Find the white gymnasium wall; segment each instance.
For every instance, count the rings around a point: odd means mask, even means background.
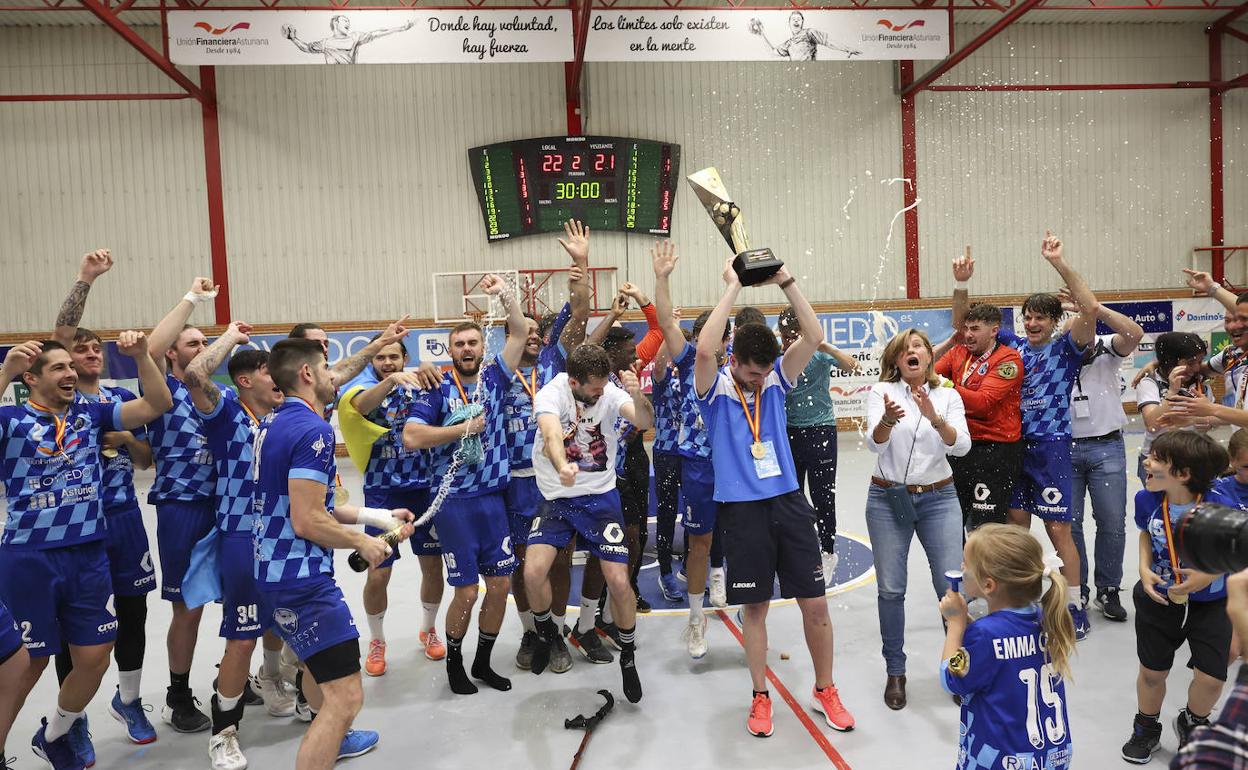
[[[80,255],[97,247],[111,247],[118,264],[92,292],[83,324],[103,328],[154,324],[197,275],[208,275],[210,264],[200,111],[197,101],[172,101],[0,103],[0,223],[4,300],[0,305],[0,330],[7,332],[50,330],[60,303],[74,279]],[[177,86],[118,38],[100,28],[78,27],[52,28],[0,27],[0,93],[176,92]],[[158,29],[144,28],[146,37],[159,47]],[[210,323],[210,311],[201,309],[195,319]]]
[[[487,246],[477,198],[470,183],[467,148],[510,138],[564,134],[563,66],[559,65],[488,66],[422,66],[218,68],[225,206],[234,314],[264,323],[310,318],[325,321],[434,316],[430,273],[560,265],[553,239],[531,238]]]
[[[559,65],[479,66],[218,68],[226,225],[235,314],[255,322],[325,321],[432,315],[429,272],[504,267],[555,267],[565,262],[551,237],[487,246],[464,154],[474,144],[564,132],[563,70]],[[1066,238],[1075,264],[1102,290],[1174,287],[1176,264],[1209,240],[1207,98],[1201,91],[1054,94],[925,94],[918,99],[918,184],[924,297],[948,294],[948,260],[970,242],[980,263],[976,293],[1023,292],[1052,285],[1050,270],[1035,255],[1037,239],[1050,224]],[[814,301],[904,297],[904,234],[900,172],[900,116],[891,63],[842,65],[601,64],[586,66],[586,132],[674,140],[683,145],[682,173],[717,165],[745,210],[755,244],[771,246],[791,264]],[[7,177],[0,189],[0,230],[10,235],[5,274],[38,276],[0,307],[0,331],[47,326],[83,249],[110,244],[122,259],[117,277],[100,285],[85,322],[103,327],[153,323],[191,277],[210,267],[199,107],[192,101],[0,105],[0,160]],[[1204,38],[1200,24],[1019,24],[944,78],[944,83],[1205,79]],[[165,77],[102,28],[32,29],[0,27],[0,91],[175,90]],[[727,251],[682,181],[673,232],[684,259],[674,287],[682,305],[710,305],[719,294],[718,270]],[[1226,96],[1227,242],[1248,240],[1248,90]],[[650,283],[648,237],[603,233],[595,238],[596,259],[619,266],[623,278]],[[1248,55],[1227,43],[1227,74],[1239,73]],[[979,28],[958,27],[958,40],[967,41]]]
[[[753,246],[769,246],[787,263],[813,301],[904,297],[904,225],[899,217],[886,249],[890,220],[902,206],[900,184],[888,185],[887,180],[900,176],[900,117],[889,64],[703,64],[588,64],[588,133],[624,135],[675,141],[682,145],[681,176],[708,166],[717,166],[731,195],[742,206]],[[713,306],[721,292],[720,271],[729,250],[683,179],[678,192],[673,236],[683,258],[672,285],[677,303]],[[648,238],[611,239],[630,280],[652,283]],[[780,302],[783,298],[776,289],[748,290],[743,301]]]
[[[1226,92],[1223,101],[1225,223],[1225,241],[1227,245],[1248,245],[1248,87]],[[1248,43],[1224,36],[1223,49],[1223,76],[1229,79],[1248,72]],[[1248,253],[1240,252],[1227,266],[1228,276],[1241,285],[1248,285]],[[1241,24],[1239,30],[1246,27]]]
[[[977,263],[974,293],[1022,293],[1057,288],[1056,274],[1037,253],[1046,227],[1063,237],[1071,261],[1096,290],[1175,288],[1193,247],[1209,245],[1209,167],[1207,90],[1141,91],[1041,93],[928,93],[918,100],[919,171],[922,293],[926,296],[945,296],[953,289],[949,261],[971,243]],[[1200,24],[1069,25],[1025,24],[1014,26],[941,78],[941,84],[1170,82],[1207,79],[1207,55]],[[959,40],[967,41],[983,28],[958,29]]]

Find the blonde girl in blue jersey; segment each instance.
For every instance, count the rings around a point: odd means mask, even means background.
[[[944,688],[961,699],[960,747],[957,768],[1003,769],[1036,767],[1048,770],[1067,770],[1071,765],[1071,743],[1063,683],[1070,677],[1070,658],[1076,644],[1074,624],[1066,608],[1067,586],[1056,560],[1046,564],[1041,545],[1028,531],[1012,525],[988,524],[971,533],[964,547],[962,594],[949,590],[939,605],[948,626],[940,673]],[[983,597],[990,613],[972,623],[967,612],[967,597]]]

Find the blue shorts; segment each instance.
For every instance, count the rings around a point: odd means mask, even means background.
[[[106,549],[110,567],[113,594],[119,596],[140,596],[155,590],[157,584],[148,537],[138,503],[132,502],[118,507],[105,509],[106,539]]]
[[[499,491],[471,498],[448,498],[434,517],[443,546],[443,557],[447,571],[447,583],[454,587],[477,584],[480,576],[508,576],[515,570],[516,561],[511,542],[503,493]]]
[[[217,539],[218,551],[218,563],[222,584],[222,619],[219,631],[220,637],[229,640],[247,640],[259,638],[269,625],[268,617],[260,614],[260,592],[254,577],[255,552],[252,537],[246,533],[220,533]]]
[[[259,592],[263,624],[270,625],[291,648],[297,658],[303,661],[323,650],[359,637],[351,612],[341,591],[331,576],[320,575],[296,587]]]
[[[681,469],[681,492],[685,507],[682,525],[687,535],[713,535],[717,518],[718,504],[714,499],[714,470],[711,460],[698,458],[683,458]]]
[[[0,664],[9,659],[23,644],[22,634],[16,621],[3,603],[0,601]]]
[[[427,509],[431,498],[430,489],[410,489],[381,492],[365,492],[365,506],[385,509],[408,508],[418,519]],[[409,541],[413,553],[418,556],[438,556],[443,552],[433,521],[415,530]],[[378,565],[378,569],[392,567],[395,561],[401,557],[400,548],[394,548],[392,555]],[[383,530],[373,527],[365,526],[365,532],[370,535],[381,535]]]
[[[526,545],[533,518],[539,506],[544,502],[538,488],[535,476],[525,477],[512,476],[504,491],[506,510],[510,528],[512,547]]]
[[[586,547],[589,552],[603,561],[626,564],[629,559],[628,548],[625,538],[623,515],[618,491],[612,490],[603,494],[595,494],[549,500],[535,519],[529,537],[529,545],[549,545],[561,550],[569,542],[574,534],[578,536],[578,543]]]
[[[111,578],[105,543],[101,540],[68,547],[39,550],[0,548],[0,602],[6,605],[19,625],[22,640],[32,657],[47,657],[60,652],[64,645],[90,646],[110,643],[116,639],[117,621],[108,608],[111,591]]]
[[[157,503],[157,537],[162,579],[161,588],[162,599],[174,602],[182,602],[181,583],[188,569],[193,548],[216,524],[215,501],[210,499],[195,501],[171,501]]]
[[[1072,470],[1072,443],[1070,439],[1051,441],[1039,441],[1025,440],[1022,473],[1014,488],[1009,508],[1023,510],[1046,521],[1059,522],[1072,522],[1071,502],[1073,495]]]

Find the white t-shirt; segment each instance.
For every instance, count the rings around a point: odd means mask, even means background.
[[[1137,407],[1142,415],[1145,406],[1160,404],[1167,395],[1169,390],[1169,382],[1163,379],[1155,370],[1151,375],[1145,377],[1136,388],[1136,397]],[[1151,445],[1157,436],[1169,429],[1163,428],[1154,432],[1146,429],[1141,448],[1141,456],[1147,456],[1151,449]],[[1206,398],[1213,400],[1212,390],[1207,381],[1202,388]],[[1182,430],[1197,430],[1196,426],[1183,426]]]
[[[1085,353],[1084,360],[1071,394],[1072,416],[1072,436],[1077,439],[1101,436],[1123,428],[1127,421],[1121,400],[1124,387],[1120,372],[1124,357],[1115,350],[1112,343],[1114,335],[1098,335]]]
[[[545,413],[558,416],[564,435],[564,450],[569,462],[575,463],[579,468],[574,485],[570,487],[561,485],[558,473],[544,451],[544,439],[539,427],[533,449],[533,463],[540,492],[548,500],[594,494],[605,494],[616,487],[616,456],[619,443],[618,421],[621,406],[632,400],[626,391],[609,382],[598,401],[590,407],[574,399],[566,373],[561,373],[540,389],[535,397],[533,411],[535,420]]]

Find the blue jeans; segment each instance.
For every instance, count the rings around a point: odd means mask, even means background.
[[[962,560],[962,514],[954,485],[910,496],[919,518],[913,523],[898,519],[883,489],[873,484],[869,487],[866,508],[866,520],[873,553],[878,587],[878,610],[883,654],[888,675],[904,675],[906,658],[904,650],[905,594],[908,578],[908,557],[911,541],[916,533],[928,559],[932,587],[937,598],[943,596],[948,586],[943,572],[959,568]]]
[[[1087,552],[1083,530],[1085,494],[1090,494],[1092,502],[1092,514],[1096,527],[1094,584],[1096,588],[1118,588],[1122,579],[1125,543],[1125,525],[1127,498],[1126,458],[1123,438],[1119,435],[1116,439],[1090,441],[1074,440],[1072,456],[1073,496],[1072,505],[1072,534],[1081,560],[1081,584],[1087,587],[1089,573]]]

